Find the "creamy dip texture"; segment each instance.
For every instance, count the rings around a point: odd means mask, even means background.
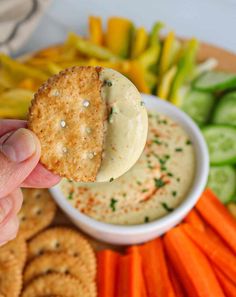
[[[169,118],[163,115],[155,113],[149,113],[149,128],[147,142],[144,151],[136,164],[125,174],[116,180],[112,180],[108,183],[96,183],[86,184],[71,182],[65,179],[61,183],[61,188],[70,203],[81,212],[97,220],[109,223],[124,225],[140,224],[157,219],[174,210],[184,199],[190,188],[194,178],[195,166],[195,158],[194,149],[188,136],[181,126]]]
[[[103,68],[99,75],[100,79],[104,82],[101,93],[102,97],[106,101],[108,109],[107,130],[104,146],[104,157],[98,173],[96,181],[102,182],[117,178],[128,171],[136,162],[142,153],[147,139],[148,123],[147,111],[143,104],[141,96],[137,89],[129,79],[113,69]]]

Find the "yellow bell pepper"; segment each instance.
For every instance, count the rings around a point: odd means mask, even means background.
[[[69,33],[67,43],[74,46],[79,52],[87,56],[88,57],[95,58],[103,60],[119,60],[117,59],[119,58],[106,48],[92,43],[90,41],[86,40],[79,36],[74,33]]]
[[[0,53],[0,62],[2,66],[11,72],[13,77],[16,78],[29,77],[37,79],[43,81],[47,79],[48,77],[48,75],[42,71],[34,68],[34,67],[29,66],[22,63],[14,60],[8,56],[2,53]]]
[[[145,51],[146,48],[148,43],[148,34],[144,27],[141,27],[136,30],[134,40],[133,38],[133,43],[131,49],[131,58],[134,59],[136,58]]]
[[[160,60],[159,73],[161,77],[169,68],[171,60],[171,51],[175,37],[175,35],[173,31],[169,32],[165,39],[163,43],[162,53],[161,54]]]
[[[102,21],[101,17],[90,16],[89,19],[89,40],[93,43],[98,45],[102,45],[103,43],[103,34],[102,25]]]
[[[130,63],[130,67],[128,72],[127,75],[135,85],[138,89],[140,92],[150,94],[151,92],[151,91],[145,79],[145,71],[141,64],[136,61],[131,61]]]
[[[107,26],[106,38],[105,43],[107,48],[116,55],[120,56],[122,58],[128,58],[130,53],[130,49],[134,28],[133,23],[129,20],[124,18],[116,17],[112,17],[108,19]]]
[[[151,46],[142,53],[138,58],[138,62],[142,65],[144,69],[150,69],[150,67],[154,67],[157,63],[159,58],[160,52],[160,45],[158,44]]]
[[[161,81],[157,89],[157,96],[163,99],[167,100],[169,93],[171,85],[173,81],[175,75],[177,71],[177,66],[173,66],[162,76]]]

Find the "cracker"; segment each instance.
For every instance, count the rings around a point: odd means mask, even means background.
[[[21,290],[22,285],[22,281],[21,268],[16,259],[12,253],[8,251],[2,251],[0,254],[0,294],[1,294],[6,297],[18,297]]]
[[[36,94],[31,105],[28,118],[28,126],[38,137],[41,143],[41,162],[49,170],[63,177],[76,181],[90,182],[95,181],[98,172],[101,165],[104,139],[105,135],[105,124],[107,116],[106,102],[102,99],[101,92],[102,82],[99,78],[100,67],[82,66],[81,67],[75,66],[75,67],[67,69],[52,77],[45,83],[41,87]]]
[[[20,222],[20,235],[27,239],[31,238],[40,231],[47,227],[52,221],[55,215],[56,211],[56,205],[48,191],[44,189],[23,189],[23,194],[24,198],[22,207],[18,215]]]
[[[18,262],[21,269],[23,269],[24,265],[26,261],[27,255],[27,246],[26,242],[24,238],[18,234],[18,236],[17,237],[6,244],[0,247],[0,253],[8,251],[9,252],[13,254]]]
[[[60,295],[64,297],[89,297],[89,294],[80,282],[76,279],[69,276],[55,273],[52,273],[47,275],[41,276],[35,279],[25,287],[21,296],[22,297],[43,296]]]
[[[29,242],[28,249],[28,260],[31,260],[35,257],[41,254],[48,252],[65,252],[73,256],[78,257],[88,270],[90,274],[93,279],[95,278],[96,270],[96,259],[94,251],[89,243],[79,232],[69,228],[61,227],[55,227],[47,230],[39,234]]]
[[[91,276],[88,271],[86,267],[83,263],[80,258],[72,256],[66,253],[62,253],[58,252],[59,253],[46,253],[35,258],[27,265],[25,270],[23,279],[25,285],[31,281],[35,278],[45,274],[54,273],[60,273],[65,275],[69,275],[77,279],[86,287],[90,294],[90,297],[96,297],[96,289],[95,282],[91,278]]]

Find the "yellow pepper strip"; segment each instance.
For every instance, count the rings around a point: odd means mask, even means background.
[[[136,30],[134,40],[133,38],[133,43],[131,49],[131,58],[134,59],[141,55],[145,50],[147,48],[148,40],[148,34],[144,27],[141,27]]]
[[[171,60],[171,51],[175,37],[175,33],[172,31],[170,32],[169,32],[164,41],[161,56],[160,60],[159,73],[161,77],[168,69],[169,69]]]
[[[160,40],[159,39],[159,35],[160,31],[164,26],[165,25],[161,22],[156,22],[153,26],[150,34],[149,41],[149,45],[152,46],[158,44],[159,44]]]
[[[178,97],[179,92],[178,92],[181,87],[191,74],[191,73],[193,69],[196,57],[196,55],[198,47],[198,41],[195,39],[191,39],[188,43],[184,52],[178,63],[178,67],[177,72],[173,81],[173,82],[169,96],[170,101],[175,104],[179,104],[178,103],[181,98]]]
[[[11,89],[11,90],[4,92],[0,94],[0,118],[14,118],[25,119],[28,112],[28,110],[29,106],[34,94],[34,92],[32,91],[20,89]]]
[[[21,89],[23,89],[35,91],[37,89],[37,85],[33,79],[29,78],[26,78],[24,79],[18,83],[17,87]]]
[[[74,33],[69,33],[68,40],[68,42],[74,46],[79,52],[87,56],[88,57],[95,58],[103,60],[118,60],[118,57],[111,52],[107,49],[105,48],[94,44],[89,41],[82,38]]]
[[[170,88],[177,71],[177,66],[172,66],[162,77],[161,81],[157,89],[157,96],[161,98],[167,100],[169,94]]]
[[[160,46],[161,45],[158,44],[154,45],[145,50],[138,58],[138,62],[142,65],[144,69],[148,69],[151,67],[156,65],[158,61],[160,53]]]
[[[107,28],[105,44],[108,49],[116,55],[120,56],[122,58],[128,58],[130,53],[130,49],[134,28],[133,23],[129,20],[124,18],[118,17],[111,17],[110,19],[109,17],[107,24]]]
[[[89,40],[93,43],[97,45],[102,45],[103,43],[103,34],[102,25],[102,21],[101,17],[89,16]]]
[[[130,64],[130,68],[127,74],[128,76],[138,89],[141,92],[149,94],[151,93],[151,91],[145,79],[145,71],[141,65],[136,61],[131,61]]]
[[[157,75],[156,75],[150,71],[146,70],[144,70],[144,77],[146,82],[148,86],[151,91],[151,93],[155,90],[157,83]]]
[[[63,68],[56,64],[52,62],[49,62],[47,65],[47,69],[50,74],[50,75],[54,75],[59,73],[59,72],[63,70]]]
[[[49,77],[44,72],[29,66],[23,64],[10,58],[10,57],[2,53],[0,53],[0,62],[2,66],[10,70],[14,78],[15,77],[17,76],[22,77],[22,76],[34,78],[43,81],[45,80]]]

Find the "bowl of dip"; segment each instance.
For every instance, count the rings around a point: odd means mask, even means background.
[[[209,159],[207,147],[203,137],[199,129],[189,116],[171,104],[154,96],[148,95],[142,95],[144,103],[147,107],[149,128],[146,146],[138,162],[124,175],[107,183],[77,183],[64,179],[50,190],[56,202],[77,227],[93,237],[101,241],[121,245],[141,243],[163,234],[180,222],[195,205],[206,185],[209,168]]]

